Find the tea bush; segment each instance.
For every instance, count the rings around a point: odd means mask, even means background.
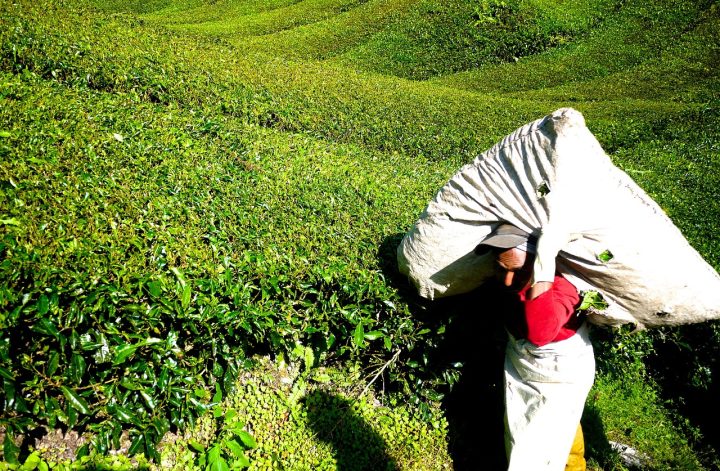
[[[389,190],[407,180],[406,192],[416,184],[409,176],[393,176],[393,158],[368,160],[362,173],[356,169],[367,156],[350,148],[328,152],[323,144],[222,122],[209,123],[206,116],[105,96],[91,90],[72,91],[40,82],[35,78],[6,76],[5,92],[15,97],[2,112],[15,120],[5,140],[10,146],[5,162],[3,265],[3,368],[7,409],[18,415],[15,425],[21,429],[35,425],[33,417],[42,417],[49,425],[88,426],[98,433],[95,444],[102,450],[117,442],[123,426],[135,429],[133,447],[153,455],[152,445],[171,427],[183,428],[205,410],[209,385],[217,382],[223,395],[230,391],[245,352],[267,349],[286,353],[304,344],[319,361],[326,355],[344,357],[369,347],[385,352],[413,342],[418,329],[376,267],[374,250],[386,230],[398,231],[390,218],[407,211],[404,201],[392,198]],[[295,163],[277,157],[295,154]]]
[[[432,0],[420,2],[404,15],[399,15],[390,25],[367,41],[335,57],[331,61],[366,70],[414,79],[425,79],[502,62],[513,62],[565,43],[569,43],[586,33],[587,28],[600,22],[604,13],[614,8],[611,2],[583,2],[581,9],[578,5],[566,5],[560,10],[554,2],[533,2],[499,1],[467,2],[463,1],[441,2]]]

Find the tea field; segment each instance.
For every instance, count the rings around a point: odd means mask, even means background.
[[[395,248],[439,188],[462,166],[516,128],[567,105],[580,111],[610,157],[659,203],[698,251],[716,270],[720,269],[720,8],[716,0],[475,0],[0,0],[0,352],[2,469],[386,469],[391,470],[502,469],[502,406],[498,386],[503,334],[477,294],[432,302],[420,299],[396,269]],[[720,370],[720,328],[712,322],[637,333],[599,328],[593,333],[599,369],[583,418],[590,468],[597,470],[631,469],[612,444],[632,446],[645,469],[718,469],[720,429],[714,422]]]

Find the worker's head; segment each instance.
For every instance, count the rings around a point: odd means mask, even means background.
[[[524,288],[530,281],[532,277],[532,267],[535,256],[535,248],[536,238],[511,224],[501,224],[492,231],[476,248],[476,253],[481,254],[490,251],[494,254],[496,263],[495,267],[498,280],[506,287],[518,291]]]

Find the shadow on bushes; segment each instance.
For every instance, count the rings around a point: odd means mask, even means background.
[[[701,432],[700,442],[691,442],[700,451],[700,455],[708,469],[720,469],[720,423],[716,418],[715,405],[720,394],[720,383],[717,379],[720,374],[720,321],[711,321],[674,327],[654,329],[651,333],[653,340],[653,351],[645,359],[646,366],[657,383],[665,402]]]
[[[619,455],[612,448],[608,440],[605,432],[605,428],[598,410],[594,407],[590,405],[585,407],[582,417],[581,422],[585,443],[585,456],[587,460],[593,460],[600,464],[605,469],[614,469],[619,466]]]
[[[405,234],[403,233],[397,233],[384,238],[377,252],[377,258],[379,266],[387,283],[397,290],[402,297],[404,301],[411,305],[426,304],[424,300],[418,296],[416,291],[409,281],[407,277],[400,273],[398,269],[397,258],[397,250]]]
[[[430,355],[434,369],[440,371],[454,364],[462,364],[459,377],[446,394],[442,403],[449,426],[448,435],[450,452],[456,471],[481,469],[498,470],[507,468],[504,445],[503,364],[504,360],[505,332],[496,310],[487,304],[489,298],[486,286],[471,293],[435,301],[430,310],[436,317],[447,320],[445,333],[440,343]]]
[[[337,464],[337,471],[394,471],[398,470],[396,463],[387,453],[384,441],[372,428],[354,409],[351,401],[328,393],[324,391],[314,391],[305,397],[305,405],[308,416],[309,422],[320,439],[330,444],[333,448]]]
[[[487,284],[470,293],[431,301],[420,298],[405,276],[398,272],[396,250],[404,234],[396,234],[385,239],[378,252],[379,262],[386,280],[396,288],[410,308],[414,317],[420,322],[435,330],[440,326],[444,326],[444,332],[428,344],[427,351],[410,353],[426,355],[428,359],[428,367],[420,374],[425,381],[436,383],[436,389],[445,393],[441,404],[449,424],[448,437],[449,451],[456,471],[481,469],[498,470],[507,468],[504,446],[503,364],[506,335],[497,307],[490,302],[496,296],[490,296],[491,285]],[[447,381],[446,373],[459,367],[459,375],[455,380]]]

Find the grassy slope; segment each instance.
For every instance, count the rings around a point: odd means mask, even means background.
[[[665,208],[713,266],[720,267],[720,241],[712,236],[719,215],[717,173],[718,12],[716,5],[675,2],[627,2],[615,11],[609,2],[587,2],[587,11],[556,10],[539,1],[532,4],[564,39],[553,48],[509,64],[492,64],[502,58],[487,56],[485,63],[475,64],[455,41],[469,26],[440,23],[433,1],[372,1],[364,2],[216,2],[153,2],[122,5],[122,10],[140,14],[144,21],[57,8],[54,15],[35,12],[41,32],[54,35],[55,41],[30,45],[24,54],[44,81],[4,73],[2,123],[7,133],[3,179],[21,183],[22,201],[3,199],[3,213],[20,220],[19,234],[40,258],[29,270],[44,265],[81,279],[89,268],[122,286],[161,268],[148,265],[159,258],[200,278],[228,270],[227,262],[244,260],[248,252],[261,254],[266,262],[248,261],[238,272],[251,277],[282,276],[289,292],[268,307],[293,315],[304,309],[308,320],[318,315],[316,307],[297,305],[304,289],[291,279],[309,280],[329,274],[341,285],[359,276],[380,291],[357,302],[392,296],[380,275],[376,251],[386,237],[405,231],[437,188],[463,163],[516,127],[563,105],[578,107],[617,163],[627,169]],[[672,427],[646,443],[637,435],[651,436],[655,427],[642,422],[667,423],[661,406],[631,418],[658,399],[603,379],[587,405],[604,419],[606,437],[642,446],[669,467],[693,462],[691,449],[667,442],[685,442]],[[470,8],[457,1],[454,18],[471,18]],[[109,11],[120,9],[118,2],[94,2]],[[57,195],[58,206],[45,204],[45,195]],[[80,48],[82,55],[67,56],[68,45]],[[88,198],[86,189],[95,189],[103,198]],[[129,250],[140,238],[148,248]],[[147,256],[162,247],[167,257]],[[456,47],[426,48],[443,41]],[[607,396],[628,398],[605,404]],[[627,421],[639,423],[629,434]],[[403,79],[433,77],[426,82]],[[41,224],[56,219],[66,224]]]
[[[515,56],[523,57],[574,39],[585,32],[613,8],[613,2],[607,1],[568,3],[529,1],[518,4],[517,18],[507,25],[480,21],[480,16],[483,12],[492,11],[491,7],[482,8],[481,3],[473,4],[462,1],[426,1],[418,2],[415,7],[395,19],[390,25],[367,40],[327,60],[363,70],[416,79],[425,79],[504,62]],[[508,30],[520,30],[524,31],[518,36],[508,34]],[[483,5],[493,5],[491,1]]]
[[[211,34],[234,39],[240,37],[265,35],[295,28],[331,18],[344,11],[352,9],[357,2],[345,0],[315,1],[295,2],[270,6],[266,3],[254,5],[241,4],[236,6],[228,5],[215,5],[211,9],[206,5],[190,10],[183,10],[179,13],[167,13],[164,9],[146,17],[150,20],[171,27],[180,31]]]

